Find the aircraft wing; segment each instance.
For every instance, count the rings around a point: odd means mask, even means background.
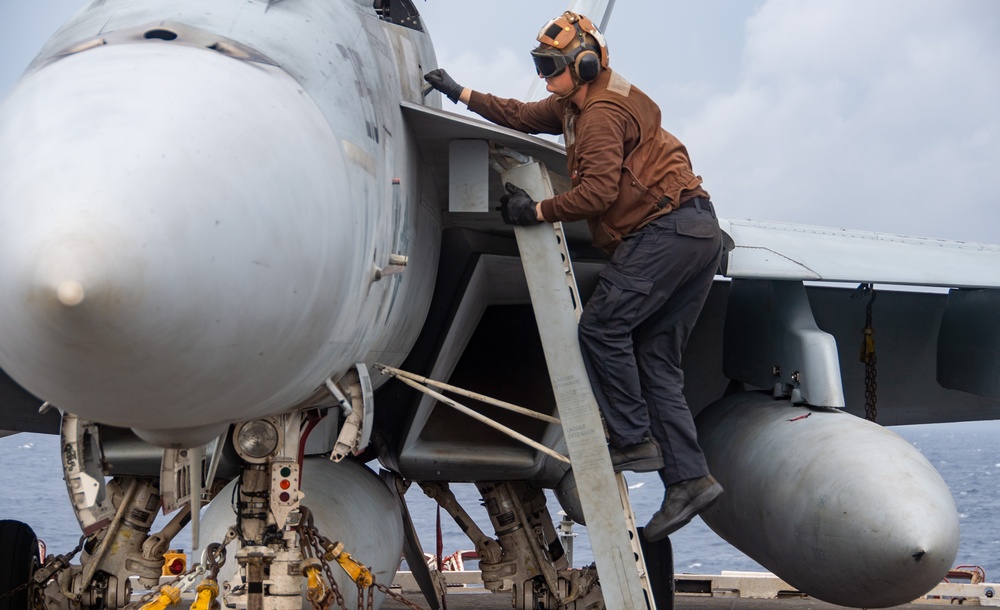
[[[958,288],[1000,288],[1000,246],[801,225],[740,220],[722,220],[723,229],[733,240],[734,246],[724,261],[722,272],[726,277],[735,278],[845,282],[871,282],[917,286],[932,286]]]

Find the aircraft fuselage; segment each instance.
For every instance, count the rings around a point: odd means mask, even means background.
[[[59,407],[94,421],[137,429],[144,438],[163,445],[189,444],[216,435],[223,424],[283,412],[312,397],[328,378],[337,379],[357,362],[400,363],[418,333],[430,300],[440,235],[436,207],[421,203],[414,142],[402,122],[398,101],[420,99],[420,73],[436,61],[427,34],[380,20],[368,3],[306,1],[284,3],[186,0],[165,2],[99,1],[80,11],[46,46],[0,109],[0,284],[0,366],[29,391]],[[393,254],[409,258],[404,272],[382,276]]]

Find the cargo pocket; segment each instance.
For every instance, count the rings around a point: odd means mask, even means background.
[[[608,265],[599,273],[600,281],[597,289],[591,299],[597,299],[594,312],[597,320],[604,324],[616,321],[621,321],[632,328],[641,305],[652,289],[653,280],[627,273],[616,267]]]
[[[714,220],[706,220],[685,218],[675,220],[676,234],[702,239],[710,239],[718,236],[720,230]]]

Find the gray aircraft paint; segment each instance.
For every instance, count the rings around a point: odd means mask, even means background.
[[[365,3],[310,3],[218,2],[207,12],[200,3],[109,2],[91,5],[58,32],[2,106],[0,140],[32,143],[32,153],[11,145],[1,148],[0,197],[0,224],[14,231],[2,240],[0,279],[6,288],[0,308],[3,325],[0,365],[26,388],[54,404],[94,420],[139,429],[159,444],[189,443],[214,434],[222,423],[281,412],[309,398],[329,377],[338,378],[357,361],[400,363],[420,329],[433,285],[439,231],[435,208],[421,204],[412,139],[402,121],[397,99],[419,100],[419,66],[434,64],[427,36],[380,22]],[[387,267],[391,253],[410,257],[405,272],[375,281],[376,268]],[[163,15],[183,16],[183,24],[161,21]]]

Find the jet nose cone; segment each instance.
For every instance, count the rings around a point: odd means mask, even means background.
[[[82,417],[121,426],[155,429],[209,425],[268,414],[301,398],[306,361],[332,339],[338,295],[358,288],[361,265],[355,264],[358,217],[344,193],[348,179],[339,142],[319,109],[288,74],[272,66],[253,64],[200,48],[147,43],[104,46],[59,59],[24,78],[0,107],[0,366],[30,392]]]
[[[98,309],[112,318],[131,290],[143,285],[139,267],[143,264],[142,259],[131,251],[134,246],[110,229],[88,222],[78,224],[73,232],[45,226],[22,230],[17,236],[8,237],[12,265],[0,265],[11,271],[9,287],[20,286],[25,292],[26,301],[37,316],[51,316],[53,321],[67,316],[70,310],[76,310],[75,314],[68,319],[79,323],[83,312],[96,313]]]
[[[59,283],[56,292],[57,299],[63,305],[69,307],[74,307],[82,303],[86,295],[85,288],[77,281],[70,278]]]

